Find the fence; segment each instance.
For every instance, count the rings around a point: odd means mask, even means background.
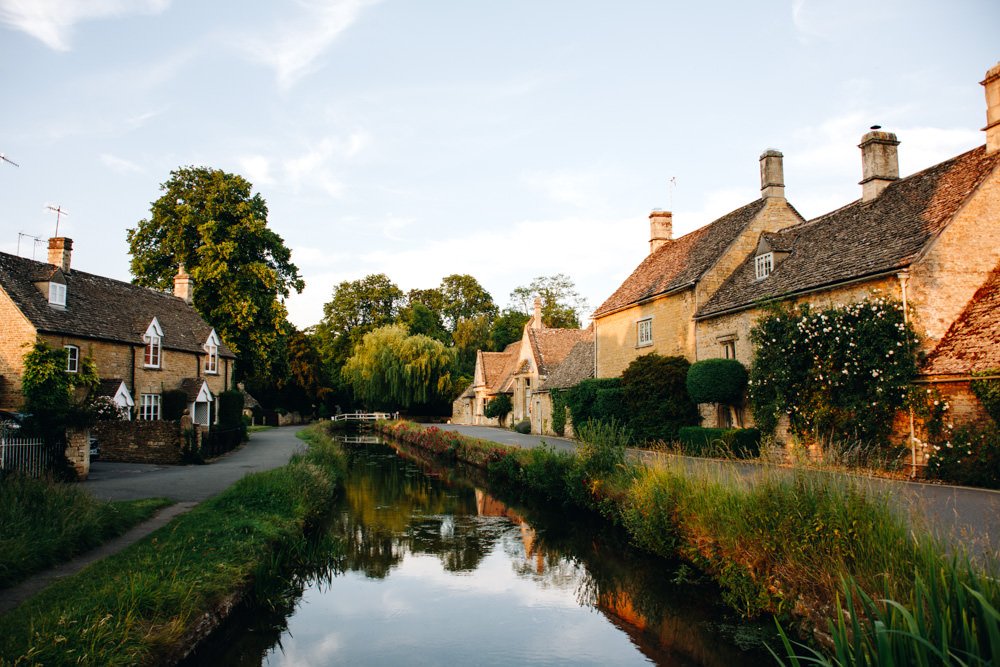
[[[201,453],[204,458],[214,458],[232,450],[242,442],[242,428],[222,429],[214,428],[203,435],[201,445]]]
[[[46,446],[42,438],[35,438],[19,437],[7,432],[0,431],[0,470],[7,471],[16,471],[34,477],[43,477],[49,469],[52,459],[52,449]]]

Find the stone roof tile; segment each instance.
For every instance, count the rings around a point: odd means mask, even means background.
[[[1000,265],[998,265],[970,301],[961,315],[951,326],[924,364],[922,373],[929,375],[967,374],[1000,369]]]
[[[571,387],[586,379],[594,378],[594,341],[590,339],[577,342],[563,361],[548,375],[540,390],[558,389]]]

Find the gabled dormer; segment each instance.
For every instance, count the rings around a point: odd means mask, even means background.
[[[755,279],[760,280],[767,278],[773,271],[791,252],[791,246],[788,239],[780,235],[766,232],[761,234],[754,256]]]
[[[143,337],[143,342],[145,343],[144,362],[144,368],[160,368],[162,359],[162,342],[164,334],[161,326],[155,316],[148,326]]]
[[[203,347],[206,353],[206,357],[204,369],[204,373],[214,375],[219,373],[219,349],[221,342],[215,330],[212,329]]]
[[[37,273],[32,281],[35,286],[47,300],[50,306],[59,309],[64,309],[66,306],[68,289],[65,275],[59,267],[47,267],[44,271]]]

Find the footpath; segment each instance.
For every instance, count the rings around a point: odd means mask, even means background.
[[[806,469],[818,475],[833,475],[896,502],[896,509],[908,517],[912,524],[925,525],[937,536],[951,543],[968,548],[972,553],[991,556],[1000,561],[1000,491],[865,476],[846,473]],[[748,479],[779,473],[791,474],[790,468],[770,464],[689,457],[630,448],[629,453],[633,459],[652,465],[669,458],[681,461],[692,472],[708,468],[724,468]],[[530,448],[544,444],[560,451],[574,453],[577,446],[575,441],[560,437],[520,434],[503,428],[441,424],[437,428],[507,445]]]
[[[101,500],[135,500],[147,498],[169,498],[176,503],[161,510],[151,518],[118,537],[59,566],[36,574],[17,585],[0,591],[0,614],[6,613],[60,578],[77,573],[92,563],[117,553],[170,522],[173,518],[190,510],[202,501],[219,493],[248,474],[280,467],[286,464],[294,453],[304,449],[304,444],[294,435],[301,427],[296,426],[271,429],[251,434],[249,442],[242,447],[206,465],[172,466],[94,461],[89,479],[78,484],[81,488]]]

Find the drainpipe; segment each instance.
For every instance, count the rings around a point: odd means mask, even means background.
[[[909,435],[911,447],[911,478],[915,478],[917,466],[914,407],[910,404],[909,409]],[[908,281],[910,276],[907,270],[903,270],[896,275],[900,283],[904,325],[908,323],[908,296],[907,291]]]

